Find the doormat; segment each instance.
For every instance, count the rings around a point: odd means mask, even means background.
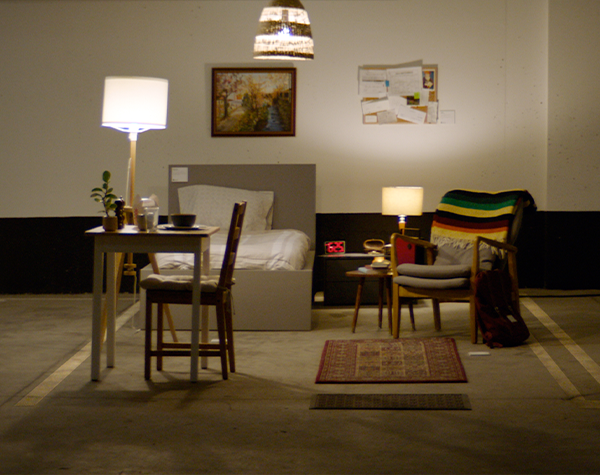
[[[330,340],[326,341],[315,383],[428,383],[451,382],[467,382],[466,375],[456,348],[456,344],[453,338],[434,338],[372,339],[360,340]]]
[[[470,400],[466,394],[318,394],[313,396],[311,400],[310,409],[374,409],[397,410],[471,410]]]

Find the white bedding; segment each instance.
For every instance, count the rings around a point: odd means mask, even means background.
[[[265,270],[298,270],[303,269],[306,261],[307,254],[310,248],[310,238],[300,230],[272,230],[268,231],[243,232],[238,249],[235,269]],[[156,255],[159,268],[168,269],[193,269],[193,254],[183,254],[161,253]],[[221,232],[211,236],[210,257],[211,269],[221,269],[223,258],[226,243],[227,233]]]

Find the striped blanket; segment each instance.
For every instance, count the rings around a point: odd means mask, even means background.
[[[521,205],[525,208],[529,206],[535,207],[534,200],[526,190],[507,190],[493,193],[456,189],[445,194],[434,216],[431,232],[431,242],[438,245],[443,244],[449,244],[461,248],[467,248],[472,246],[477,236],[481,236],[503,242],[507,242],[508,235],[517,212]]]

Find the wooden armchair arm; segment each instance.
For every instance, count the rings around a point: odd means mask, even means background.
[[[492,247],[503,250],[508,253],[508,259],[509,271],[512,277],[513,270],[516,279],[516,256],[517,248],[510,244],[494,240],[480,236],[477,236],[474,246],[472,270],[472,279],[476,276],[480,269],[480,260],[479,253],[480,243],[485,243]]]
[[[483,242],[489,245],[512,253],[516,253],[518,249],[512,245],[507,243],[494,240],[480,236],[478,236],[475,244],[477,250],[479,247],[479,243]]]

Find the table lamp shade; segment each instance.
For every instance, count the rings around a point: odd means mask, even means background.
[[[422,214],[423,198],[423,187],[384,187],[382,190],[382,215],[409,216],[417,216]]]
[[[152,129],[166,129],[167,119],[168,87],[168,80],[159,78],[137,77],[105,77],[105,83],[102,122],[102,126],[111,127],[124,132],[137,133]]]

